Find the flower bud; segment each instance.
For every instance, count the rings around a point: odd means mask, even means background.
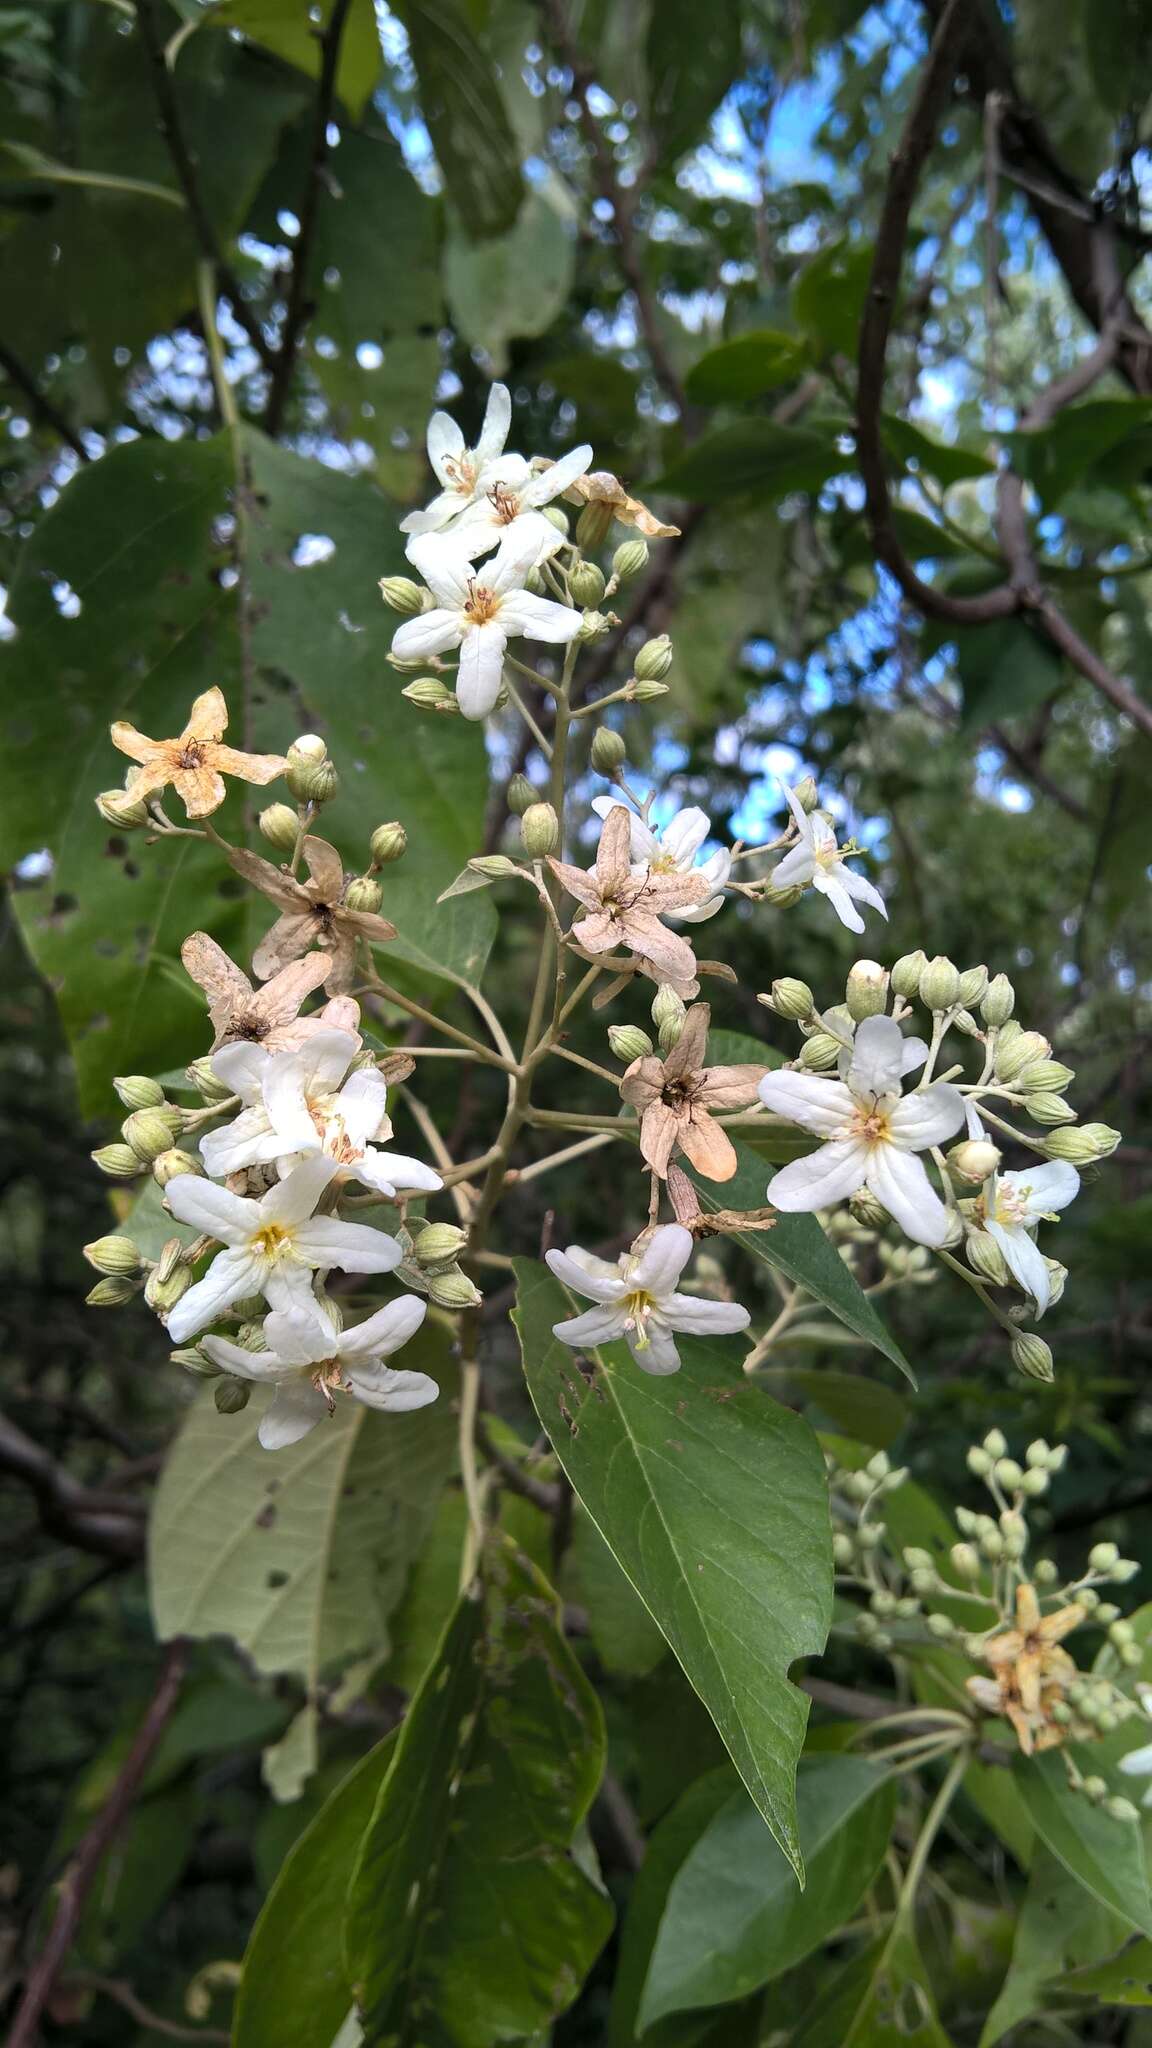
[[[888,1220],[888,1213],[870,1190],[864,1188],[857,1191],[850,1199],[848,1206],[853,1217],[864,1226],[874,1229],[883,1227]]]
[[[996,1461],[992,1475],[1003,1490],[1014,1491],[1019,1485],[1023,1476],[1022,1469],[1016,1460],[1009,1457],[1002,1457]]]
[[[503,879],[521,872],[514,861],[503,855],[485,855],[471,858],[467,864],[468,869],[483,875],[488,880]]]
[[[141,1270],[142,1261],[138,1249],[131,1239],[121,1235],[109,1234],[91,1242],[83,1247],[83,1256],[99,1273],[112,1277],[125,1277],[137,1274]]]
[[[162,1189],[174,1178],[190,1174],[205,1178],[205,1171],[202,1163],[198,1157],[178,1148],[171,1148],[159,1154],[152,1162],[152,1177]]]
[[[233,1415],[241,1412],[247,1407],[251,1392],[249,1382],[231,1377],[220,1377],[214,1389],[214,1401],[218,1412],[223,1415]]]
[[[94,1150],[90,1156],[102,1172],[113,1179],[131,1179],[143,1171],[143,1164],[138,1154],[127,1144],[113,1143]]]
[[[1088,1563],[1093,1572],[1109,1573],[1119,1560],[1120,1554],[1118,1546],[1113,1542],[1103,1541],[1093,1546],[1088,1555]]]
[[[606,777],[613,777],[626,758],[626,744],[622,735],[611,727],[601,726],[595,731],[590,752],[591,765],[597,773]]]
[[[610,529],[613,515],[611,505],[603,500],[589,502],[583,506],[577,518],[575,536],[577,544],[581,549],[595,550],[602,546]]]
[[[132,1075],[113,1078],[113,1087],[121,1103],[130,1111],[163,1106],[166,1102],[162,1085],[152,1077]]]
[[[540,508],[542,515],[565,539],[569,535],[570,523],[568,516],[558,503],[553,502]]]
[[[299,832],[299,820],[296,812],[284,803],[274,803],[259,813],[258,824],[262,836],[278,851],[290,854],[294,852]]]
[[[378,867],[388,865],[400,859],[406,851],[408,841],[405,827],[398,821],[390,821],[376,828],[370,838],[370,852],[373,863]]]
[[[1047,1127],[1076,1122],[1076,1111],[1057,1094],[1042,1091],[1038,1093],[1028,1092],[1026,1105],[1027,1113],[1033,1121]]]
[[[143,1163],[149,1164],[164,1151],[168,1150],[181,1133],[184,1123],[183,1113],[178,1109],[161,1107],[134,1111],[125,1121],[122,1127],[122,1136]]]
[[[860,1022],[871,1016],[883,1013],[886,1007],[889,979],[888,973],[876,962],[867,959],[855,962],[849,973],[846,988],[846,1006],[853,1021]]]
[[[840,1041],[829,1033],[817,1031],[806,1040],[799,1058],[799,1066],[807,1071],[816,1072],[826,1071],[836,1066],[843,1047]]]
[[[1121,1133],[1103,1124],[1089,1124],[1073,1129],[1052,1131],[1046,1140],[1045,1149],[1050,1157],[1065,1160],[1077,1166],[1086,1165],[1110,1156],[1121,1141]]]
[[[321,735],[314,733],[305,733],[296,738],[290,751],[301,760],[316,763],[325,760],[328,754],[327,744]]]
[[[1016,1081],[1016,1088],[1023,1093],[1044,1092],[1062,1093],[1075,1077],[1074,1071],[1062,1063],[1051,1059],[1043,1059],[1027,1065]]]
[[[1030,1468],[1022,1474],[1021,1489],[1030,1498],[1040,1498],[1048,1491],[1049,1479],[1047,1472],[1036,1468]]]
[[[507,793],[507,806],[512,815],[522,817],[527,809],[538,800],[538,793],[531,781],[521,773],[516,773],[509,782]]]
[[[614,1025],[609,1027],[607,1035],[612,1053],[619,1059],[629,1064],[640,1058],[651,1056],[653,1052],[653,1043],[649,1035],[638,1026],[630,1025]]]
[[[1015,1004],[1015,990],[1006,974],[998,973],[989,983],[987,990],[980,1003],[981,1014],[988,1027],[1001,1028],[1012,1016]]]
[[[1013,1362],[1024,1375],[1048,1384],[1054,1380],[1053,1354],[1047,1343],[1037,1335],[1029,1333],[1018,1336],[1012,1343],[1011,1352]]]
[[[138,1290],[138,1282],[123,1275],[116,1275],[103,1278],[97,1282],[85,1297],[87,1305],[105,1307],[123,1306],[134,1297]]]
[[[639,682],[662,681],[669,672],[673,658],[672,642],[668,634],[662,634],[644,643],[635,659],[633,673]]]
[[[611,567],[612,576],[617,583],[623,583],[638,574],[649,562],[649,547],[643,539],[633,539],[618,546],[613,556]]]
[[[900,957],[891,970],[890,980],[893,991],[906,1000],[913,1000],[919,993],[922,974],[927,964],[927,957],[920,948],[913,952]]]
[[[1139,1821],[1140,1815],[1136,1806],[1128,1799],[1120,1795],[1115,1795],[1104,1799],[1103,1810],[1109,1817],[1120,1822],[1135,1823]]]
[[[1043,1470],[1048,1470],[1050,1454],[1050,1447],[1045,1439],[1039,1438],[1031,1441],[1025,1449],[1025,1462],[1028,1467]]]
[[[521,820],[521,838],[525,851],[532,860],[540,860],[555,850],[559,842],[559,823],[556,811],[549,802],[535,802],[527,809]]]
[[[794,787],[793,793],[805,814],[813,813],[819,806],[819,792],[815,779],[807,773]]]
[[[974,1581],[980,1576],[981,1562],[976,1548],[970,1543],[962,1542],[951,1547],[950,1560],[957,1575]]]
[[[926,1006],[934,1012],[942,1012],[956,1004],[959,998],[960,978],[958,970],[952,962],[944,956],[935,956],[925,966],[920,978],[919,995]]]
[[[432,1223],[424,1226],[415,1238],[412,1249],[418,1264],[424,1267],[451,1264],[457,1259],[467,1243],[467,1232],[450,1223]]]
[[[800,980],[792,977],[784,977],[773,981],[769,995],[759,999],[788,1021],[805,1022],[814,1014],[814,998],[811,989]]]
[[[379,911],[383,898],[383,891],[380,885],[373,877],[365,875],[356,877],[349,881],[345,889],[343,898],[344,906],[351,911],[364,914],[374,914]]]
[[[1138,1560],[1122,1558],[1113,1566],[1109,1576],[1112,1582],[1118,1584],[1124,1584],[1129,1582],[1138,1575],[1141,1568]]]
[[[988,968],[982,964],[961,973],[959,983],[959,1001],[969,1009],[983,998],[989,986]]]
[[[1001,1162],[1002,1155],[998,1147],[987,1139],[968,1139],[957,1144],[947,1153],[947,1164],[954,1177],[964,1183],[981,1184],[996,1172]]]
[[[197,1345],[190,1347],[184,1347],[173,1350],[169,1355],[169,1362],[199,1377],[206,1378],[215,1378],[221,1375],[222,1369]]]
[[[319,807],[331,801],[339,788],[339,778],[332,760],[311,761],[295,758],[297,750],[294,746],[289,752],[285,778],[291,794],[300,802]]]
[[[686,1013],[686,1005],[669,984],[660,984],[651,1007],[651,1018],[657,1028],[659,1048],[665,1055],[672,1050],[678,1041],[683,1029]]]
[[[458,713],[459,707],[455,696],[438,677],[421,677],[405,687],[400,694],[420,709],[452,715]]]
[[[576,605],[582,609],[597,609],[605,596],[606,580],[601,569],[593,562],[581,560],[569,570],[567,578],[569,590]]]
[[[128,831],[140,828],[150,822],[146,803],[123,788],[115,788],[104,791],[95,798],[95,806],[104,822],[117,831]]]
[[[1038,1032],[1021,1030],[1010,1037],[1002,1036],[997,1043],[995,1059],[995,1072],[1000,1079],[1011,1081],[1028,1067],[1040,1061],[1047,1062],[1051,1051],[1050,1043]]]
[[[482,1300],[482,1295],[468,1276],[456,1266],[445,1272],[432,1274],[429,1278],[428,1289],[431,1300],[437,1305],[448,1310],[464,1310],[478,1306]]]
[[[231,1098],[233,1091],[215,1075],[211,1055],[204,1055],[190,1063],[186,1070],[186,1077],[205,1103],[220,1102]]]
[[[842,1567],[849,1567],[853,1561],[854,1547],[851,1537],[843,1532],[835,1532],[832,1541],[833,1559],[835,1564]]]
[[[424,611],[425,595],[423,588],[412,579],[405,576],[393,576],[380,579],[379,586],[383,600],[392,609],[407,619],[418,616]]]
[[[191,1286],[193,1277],[191,1270],[186,1264],[177,1264],[167,1273],[161,1264],[149,1276],[144,1289],[146,1303],[164,1319]]]
[[[932,1612],[926,1616],[926,1627],[932,1635],[941,1640],[945,1640],[951,1637],[956,1631],[956,1626],[948,1615],[940,1612]]]

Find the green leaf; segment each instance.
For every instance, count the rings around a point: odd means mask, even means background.
[[[663,1633],[706,1706],[757,1806],[799,1876],[803,1873],[795,1820],[795,1772],[807,1717],[807,1701],[787,1677],[793,1661],[822,1649],[831,1614],[830,1534],[822,1458],[808,1426],[749,1384],[726,1346],[682,1342],[683,1371],[667,1378],[644,1374],[623,1346],[604,1347],[586,1378],[570,1349],[552,1337],[552,1325],[570,1313],[567,1295],[545,1268],[517,1260],[518,1306],[515,1312],[528,1384],[537,1413],[575,1490]]]
[[[1152,26],[1143,0],[1113,0],[1109,8],[1100,12],[1087,0],[1082,0],[1084,19],[1083,45],[1095,93],[1103,106],[1116,115],[1139,114],[1152,92]]]
[[[486,351],[497,374],[506,369],[512,339],[542,336],[563,311],[571,290],[575,256],[575,222],[560,204],[553,185],[531,189],[513,226],[507,234],[477,245],[465,232],[450,231],[445,256],[445,288],[453,318],[465,341]]]
[[[634,2048],[639,2037],[638,2012],[653,1949],[657,1940],[671,1886],[680,1868],[712,1820],[729,1802],[738,1782],[729,1764],[704,1773],[689,1786],[650,1836],[642,1863],[631,1892],[621,1931],[619,1958],[614,1985],[607,2048]],[[648,2035],[651,2048],[662,2043],[669,2030],[665,2026]]]
[[[239,32],[311,78],[319,78],[322,59],[321,35],[331,16],[335,0],[315,0],[315,4],[302,8],[296,0],[226,0],[203,13],[204,23]],[[382,67],[382,55],[373,0],[351,0],[344,22],[337,62],[336,93],[355,120],[360,118],[375,87]],[[178,75],[184,60],[179,58]]]
[[[570,2004],[611,1928],[612,1907],[570,1853],[572,1838],[595,1793],[605,1758],[600,1704],[556,1626],[555,1597],[537,1571],[495,1535],[485,1549],[478,1586],[461,1598],[436,1659],[410,1706],[357,1863],[348,1902],[347,1955],[368,2048],[410,2048],[434,2038],[459,2048],[483,2048],[542,2029]]]
[[[755,494],[758,498],[776,500],[797,492],[816,492],[832,477],[853,469],[853,459],[837,450],[833,426],[824,431],[757,418],[702,436],[650,488],[706,503],[716,503],[737,494]]]
[[[518,150],[493,64],[473,33],[460,0],[402,0],[396,9],[408,33],[412,60],[419,78],[420,104],[449,196],[470,235],[481,241],[497,236],[512,228],[523,193]]]
[[[1060,1992],[1089,1998],[1105,2006],[1152,2007],[1152,1943],[1146,1938],[1139,1938],[1126,1945],[1120,1953],[1097,1965],[1072,1972],[1058,1979],[1054,1988]]]
[[[742,69],[740,8],[737,0],[719,0],[703,14],[693,0],[663,0],[653,11],[647,38],[646,65],[649,84],[648,125],[662,162],[673,162],[700,139],[710,117]]]
[[[807,1291],[867,1344],[883,1352],[915,1386],[913,1371],[886,1326],[812,1216],[779,1213],[771,1229],[734,1234],[738,1243],[753,1257],[781,1271]],[[734,1139],[738,1162],[737,1174],[722,1185],[692,1174],[703,1208],[751,1211],[770,1201],[770,1186],[759,1158],[742,1139]]]
[[[829,1418],[838,1428],[872,1448],[888,1449],[908,1422],[908,1406],[893,1390],[866,1375],[784,1364],[758,1367],[755,1382],[766,1386],[790,1405],[809,1404]],[[785,1330],[780,1341],[787,1342],[794,1332]]]
[[[956,444],[938,441],[910,421],[891,415],[884,415],[882,419],[883,437],[893,455],[903,464],[910,464],[936,478],[946,488],[958,482],[996,473],[995,464],[978,452]]]
[[[573,1525],[572,1539],[565,1561],[571,1573],[572,1598],[587,1610],[590,1639],[605,1669],[616,1676],[644,1677],[667,1656],[668,1647],[663,1635],[590,1517],[578,1503]]]
[[[708,351],[689,371],[686,381],[687,396],[695,403],[712,405],[745,401],[798,378],[806,365],[806,350],[794,335],[766,329],[747,332]]]
[[[989,2048],[1028,2017],[1045,2011],[1051,2005],[1057,1980],[1076,1965],[1096,1963],[1114,1950],[1125,1932],[1125,1921],[1096,1901],[1087,1899],[1079,1882],[1048,1849],[1041,1847],[1037,1853],[1016,1924],[1010,1967],[981,2033],[980,2048]]]
[[[1002,436],[1015,471],[1033,485],[1048,511],[1090,470],[1102,466],[1106,480],[1109,458],[1130,435],[1139,437],[1152,419],[1152,400],[1133,398],[1093,399],[1061,411],[1048,426],[1032,431],[1018,431]]]
[[[1062,1759],[1052,1752],[1023,1761],[1015,1775],[1025,1806],[1041,1840],[1086,1891],[1137,1931],[1152,1937],[1152,1909],[1142,1836],[1137,1825],[1116,1821],[1070,1787]]]
[[[373,1748],[336,1788],[288,1854],[253,1929],[244,1958],[233,2023],[232,2048],[328,2048],[351,2006],[352,1996],[345,1974],[342,1936],[346,1895],[361,1843],[395,1750],[395,1731]]]
[[[895,1807],[895,1782],[862,1758],[838,1756],[802,1761],[797,1780],[798,1836],[808,1879],[803,1895],[797,1890],[791,1868],[742,1790],[734,1793],[703,1830],[674,1877],[653,1949],[640,2010],[641,2031],[671,2012],[731,2002],[758,1989],[817,1949],[856,1912],[886,1854]]]
[[[349,1398],[304,1440],[285,1450],[269,1453],[257,1443],[257,1426],[268,1396],[258,1388],[240,1416],[221,1417],[209,1385],[198,1396],[169,1455],[154,1500],[150,1529],[150,1595],[159,1638],[230,1636],[261,1673],[293,1673],[312,1692],[369,1651],[381,1658],[388,1652],[387,1624],[430,1525],[441,1488],[453,1464],[452,1370],[446,1332],[427,1324],[405,1351],[406,1362],[437,1377],[442,1389],[437,1403],[407,1415],[379,1416]]]
[[[815,255],[802,270],[792,289],[792,313],[796,322],[823,357],[842,354],[855,359],[860,324],[871,274],[873,251],[870,244],[855,245],[840,239]]]
[[[908,1919],[898,1912],[889,1933],[853,1959],[833,1978],[826,1991],[817,1999],[795,2041],[795,2048],[950,2048],[949,2038],[939,2023],[932,1994],[930,1977]]]
[[[962,728],[971,733],[990,722],[1025,715],[1050,699],[1062,685],[1063,671],[1060,657],[1053,647],[1022,619],[1012,618],[975,626],[955,628],[956,666],[963,694]]]

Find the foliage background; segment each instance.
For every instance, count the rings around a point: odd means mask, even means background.
[[[864,944],[888,960],[915,946],[1011,973],[1022,1013],[1076,1069],[1080,1111],[1127,1134],[1061,1232],[1075,1283],[1051,1321],[1056,1387],[1008,1379],[1003,1346],[944,1285],[900,1294],[890,1315],[922,1390],[887,1396],[895,1450],[943,1499],[965,1498],[964,1446],[991,1422],[1073,1447],[1051,1530],[1056,1549],[1107,1536],[1150,1563],[1147,1240],[1148,722],[1127,716],[1022,616],[955,629],[908,606],[874,556],[852,434],[859,321],[888,169],[938,4],[683,5],[339,4],[339,63],[324,77],[334,6],[234,0],[209,8],[58,0],[0,11],[0,365],[4,931],[0,1003],[3,1573],[14,1622],[0,1661],[7,1833],[1,1895],[14,1972],[63,1849],[101,1797],[154,1681],[157,1658],[141,1560],[147,1502],[189,1396],[147,1314],[86,1312],[80,1244],[109,1227],[108,1192],[86,1152],[109,1135],[112,1073],[174,1069],[203,1049],[201,1014],[176,966],[179,938],[198,921],[242,947],[251,937],[211,862],[110,839],[89,799],[115,773],[103,729],[118,714],[158,733],[199,687],[222,683],[244,736],[265,745],[320,724],[345,774],[335,829],[351,859],[380,818],[402,816],[413,844],[386,905],[401,928],[399,979],[450,1004],[493,946],[489,985],[516,1012],[530,940],[469,896],[430,959],[422,943],[433,898],[480,843],[501,844],[508,775],[540,767],[512,724],[494,731],[487,809],[477,733],[400,707],[375,580],[402,565],[396,517],[425,491],[422,426],[437,396],[474,432],[494,373],[514,389],[517,445],[556,450],[590,438],[599,464],[679,507],[684,542],[655,550],[621,634],[673,633],[672,695],[629,719],[630,754],[681,800],[705,804],[720,836],[753,836],[780,807],[775,774],[810,768],[865,847],[893,914]],[[999,436],[1031,478],[1046,575],[1080,634],[1147,699],[1152,316],[1145,276],[1149,26],[1140,4],[1022,3],[973,7],[961,80],[916,200],[889,367],[886,437],[904,549],[936,587],[979,591],[997,551],[989,475]],[[269,1800],[259,1760],[295,1723],[297,1681],[256,1675],[221,1641],[201,1643],[168,1753],[92,1903],[52,2024],[94,2044],[164,2038],[91,1979],[115,1980],[177,2025],[195,1972],[240,1954],[268,1883],[306,1818],[396,1714],[416,1675],[438,1597],[422,1581],[399,1588],[390,1655],[365,1692],[326,1703],[316,1774],[292,1804]],[[627,1614],[620,1644],[595,1643],[613,1770],[589,1823],[616,1904],[634,1887],[634,1838],[724,1754],[683,1680]],[[1024,1880],[972,1815],[967,1856],[951,1845],[932,1925],[932,1976],[952,2038],[976,2043],[1013,1937]],[[724,942],[742,988],[717,1002],[718,1023],[763,1036],[754,991],[793,971],[833,999],[854,949],[814,899],[779,919],[725,913]],[[511,1249],[536,1252],[549,1202],[560,1238],[602,1240],[629,1226],[611,1153],[510,1210]],[[1113,366],[1045,435],[1012,441],[1031,405],[1086,356],[1102,326],[1115,337]],[[490,1382],[510,1429],[530,1427],[501,1296],[493,1301]],[[554,2042],[605,2041],[611,1977],[612,1944]],[[493,1114],[497,1093],[482,1076],[431,1098],[454,1140]],[[778,1986],[768,2039],[796,2039],[820,1958]],[[1112,2005],[1077,2013],[1078,2039],[1144,2041],[1147,2020]],[[217,305],[235,417],[219,417],[204,336],[204,305]],[[841,1350],[781,1363],[887,1374],[875,1354]],[[757,2000],[690,2038],[758,2038]],[[448,1485],[428,1556],[451,1555],[458,1498]],[[505,1514],[530,1552],[543,1553],[530,1507],[508,1497]],[[790,1391],[815,1421],[838,1421],[799,1380]],[[569,1601],[589,1603],[578,1532]],[[1020,2041],[1070,2038],[1024,2015]]]

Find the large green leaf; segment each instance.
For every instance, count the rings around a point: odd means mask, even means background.
[[[995,474],[995,464],[978,452],[954,443],[941,442],[930,436],[912,422],[893,415],[885,415],[882,420],[882,429],[885,442],[901,463],[915,463],[917,468],[934,477],[946,487],[958,482]]]
[[[1087,1899],[1080,1883],[1048,1849],[1039,1848],[1017,1920],[1009,1969],[980,2036],[980,2048],[992,2048],[1008,2031],[1051,2005],[1055,1980],[1076,1967],[1095,1963],[1112,1954],[1126,1933],[1126,1922],[1094,1899]]]
[[[1051,1752],[1022,1762],[1015,1775],[1026,1809],[1043,1843],[1087,1892],[1138,1932],[1152,1937],[1152,1905],[1142,1837],[1138,1826],[1116,1820],[1071,1788],[1062,1760]]]
[[[707,434],[693,444],[650,488],[711,504],[742,493],[774,501],[796,492],[815,492],[832,477],[852,468],[852,458],[841,453],[836,446],[837,429],[787,425],[759,417]]]
[[[238,32],[311,77],[318,79],[322,60],[321,33],[327,25],[336,0],[316,0],[316,4],[303,8],[296,0],[225,0],[204,13],[204,22]],[[350,0],[342,31],[335,78],[336,94],[355,119],[361,116],[379,77],[382,65],[382,53],[373,0]],[[187,58],[180,56],[181,73]]]
[[[780,1213],[771,1229],[736,1233],[736,1240],[753,1256],[784,1273],[818,1301],[867,1344],[881,1351],[915,1384],[914,1375],[902,1351],[812,1215]],[[693,1174],[703,1209],[749,1211],[766,1206],[771,1190],[760,1157],[742,1140],[734,1140],[738,1161],[736,1176],[720,1185]]]
[[[560,203],[557,188],[549,185],[530,191],[513,226],[506,234],[478,245],[459,230],[450,233],[445,254],[445,288],[453,318],[465,341],[486,351],[497,374],[507,367],[509,344],[514,338],[542,336],[562,311],[571,291],[576,245],[576,222]]]
[[[704,13],[693,0],[663,0],[653,10],[647,39],[646,64],[649,86],[648,125],[663,162],[673,161],[700,139],[709,118],[741,71],[741,11],[738,0],[719,0]]]
[[[419,78],[420,104],[449,196],[470,234],[480,240],[500,235],[512,227],[524,192],[518,150],[492,61],[474,35],[463,0],[401,0],[396,10],[408,32],[412,58]]]
[[[792,311],[798,326],[808,335],[821,356],[831,356],[840,353],[854,360],[860,323],[871,274],[873,252],[869,244],[852,244],[843,238],[815,254],[800,273],[792,290]]]
[[[245,1954],[233,2022],[232,2048],[328,2048],[353,2004],[345,1973],[343,1925],[347,1892],[361,1844],[394,1753],[396,1737],[392,1732],[371,1750],[333,1792],[290,1851],[256,1921]]]
[[[555,1599],[545,1581],[505,1540],[494,1534],[485,1549],[478,1586],[461,1598],[435,1660],[411,1705],[360,1853],[349,1896],[346,1951],[368,2048],[416,2048],[434,2040],[458,2048],[483,2048],[542,2029],[571,2003],[611,1927],[612,1907],[570,1853],[572,1838],[596,1791],[605,1758],[600,1704],[557,1628]]]
[[[914,1930],[907,1916],[897,1913],[889,1932],[845,1965],[814,2003],[795,2041],[795,2048],[950,2048],[949,2038],[940,2024],[932,1994],[930,1974],[918,1947]]]
[[[734,1793],[707,1824],[673,1879],[652,1954],[641,2005],[641,2031],[671,2012],[731,2002],[755,1991],[817,1948],[854,1914],[886,1854],[895,1806],[895,1782],[860,1757],[832,1755],[801,1762],[797,1780],[798,1828],[807,1877],[805,1893],[798,1893],[790,1866],[742,1790]]]
[[[807,1717],[807,1701],[787,1676],[795,1659],[822,1650],[831,1616],[830,1532],[822,1458],[808,1426],[747,1382],[729,1346],[682,1341],[682,1372],[666,1378],[644,1374],[623,1346],[605,1347],[587,1377],[568,1348],[552,1336],[552,1325],[571,1313],[565,1291],[540,1264],[517,1260],[518,1326],[528,1384],[538,1415],[576,1492],[667,1639],[711,1715],[754,1801],[798,1874],[803,1868],[795,1818],[795,1774]]]
[[[1140,440],[1152,417],[1152,400],[1140,398],[1094,398],[1059,412],[1049,425],[1033,431],[1017,431],[1003,437],[1015,470],[1034,486],[1046,509],[1052,509],[1079,479],[1117,451],[1130,436]]]
[[[686,380],[687,395],[694,402],[707,405],[736,403],[756,397],[770,389],[794,380],[802,373],[806,359],[804,347],[797,337],[780,331],[765,329],[746,332],[708,351],[691,369]]]
[[[668,1655],[664,1636],[613,1555],[593,1520],[578,1503],[573,1520],[572,1538],[565,1560],[570,1576],[572,1597],[587,1610],[589,1637],[607,1672],[628,1677],[644,1677]]]
[[[955,628],[956,666],[963,694],[962,727],[970,733],[993,721],[1027,715],[1049,700],[1062,685],[1063,671],[1059,654],[1032,627],[1017,617],[976,626]]]
[[[680,1868],[716,1814],[727,1805],[738,1783],[728,1763],[695,1778],[648,1839],[645,1856],[632,1889],[622,1927],[609,2026],[609,2048],[634,2048],[639,2038],[640,2002],[671,1887]],[[648,2048],[661,2048],[676,2025],[665,2023],[647,2031]]]

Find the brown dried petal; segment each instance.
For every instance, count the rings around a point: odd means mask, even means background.
[[[722,1182],[731,1179],[737,1170],[737,1155],[725,1131],[704,1112],[694,1106],[680,1124],[679,1133],[680,1149],[698,1171],[711,1180]]]
[[[708,1068],[703,1072],[697,1099],[709,1109],[738,1110],[757,1102],[759,1082],[769,1070],[768,1066],[732,1065]]]

